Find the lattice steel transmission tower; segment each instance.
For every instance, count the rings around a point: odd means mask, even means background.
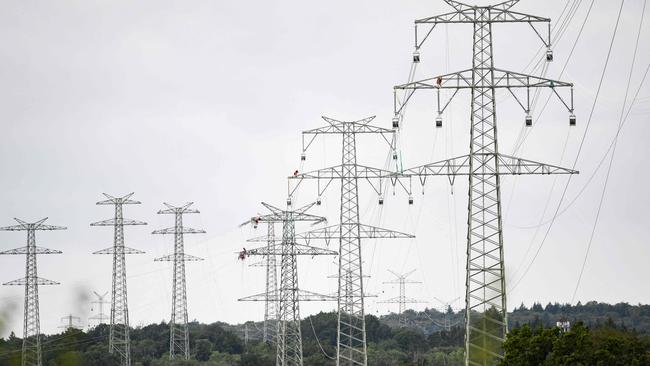
[[[206,231],[183,226],[183,214],[198,214],[199,211],[190,207],[193,203],[189,202],[182,206],[176,207],[166,203],[162,203],[168,208],[158,211],[158,214],[171,214],[175,215],[175,226],[173,227],[153,231],[152,234],[159,234],[163,235],[174,234],[174,254],[169,255],[155,259],[154,261],[173,261],[172,310],[170,324],[170,360],[178,358],[188,360],[190,359],[188,321],[186,288],[185,261],[200,261],[204,259],[190,255],[184,253],[184,234],[202,234]]]
[[[276,366],[303,366],[302,343],[299,306],[300,301],[334,301],[334,297],[299,289],[297,259],[298,255],[336,255],[337,252],[296,243],[295,223],[302,221],[316,224],[326,221],[324,217],[317,216],[305,213],[315,204],[313,203],[294,210],[291,209],[291,203],[289,199],[287,209],[283,210],[265,203],[261,203],[272,213],[255,217],[251,221],[270,223],[282,222],[282,241],[279,245],[267,246],[242,252],[243,256],[258,255],[266,256],[275,255],[281,257],[280,287],[276,298],[265,293],[240,299],[239,301],[277,301],[278,309]]]
[[[263,331],[263,342],[273,344],[275,344],[276,340],[278,312],[278,302],[277,261],[277,257],[274,253],[264,256],[264,261],[252,264],[251,266],[258,267],[266,267],[265,304]],[[282,242],[276,239],[275,234],[275,222],[267,222],[267,236],[261,240],[266,240],[267,244],[266,250],[271,253],[276,244],[280,244]],[[248,224],[252,225],[255,229],[258,227],[260,218],[257,216],[239,226],[241,227]]]
[[[63,325],[58,327],[61,329],[65,329],[63,330],[66,331],[70,329],[80,329],[83,327],[80,325],[81,319],[82,318],[70,314],[61,318],[61,321],[65,321],[67,322]]]
[[[438,95],[438,114],[435,127],[442,127],[442,114],[459,91],[466,90],[471,93],[470,138],[470,154],[407,170],[402,176],[418,176],[423,184],[427,176],[448,175],[451,180],[457,176],[467,175],[469,179],[469,188],[465,312],[466,323],[465,354],[467,365],[493,365],[503,358],[502,344],[507,333],[507,316],[503,246],[500,182],[500,175],[541,174],[576,174],[576,171],[501,154],[498,150],[495,90],[506,89],[526,112],[525,125],[532,126],[530,90],[534,88],[549,88],[570,112],[569,125],[575,125],[576,119],[573,104],[573,84],[495,68],[493,60],[492,26],[497,23],[528,23],[547,48],[546,61],[553,61],[550,37],[550,19],[520,13],[510,10],[519,0],[505,1],[493,6],[471,6],[452,0],[443,0],[454,9],[449,13],[417,20],[416,24],[414,63],[420,62],[420,48],[438,24],[471,24],[474,30],[472,68],[419,81],[411,81],[394,87],[395,105],[394,125],[398,125],[403,116],[404,107],[416,90],[425,89],[436,91]],[[440,103],[440,90],[449,90],[453,92],[448,101]],[[570,88],[570,101],[566,101],[557,91],[561,88]],[[548,37],[544,37],[536,25],[548,23]],[[405,92],[403,100],[398,100],[397,93],[400,89]],[[426,28],[422,37],[421,27]]]
[[[414,298],[410,298],[406,296],[406,284],[420,284],[423,282],[409,280],[406,278],[416,271],[412,270],[404,274],[399,274],[391,270],[388,270],[396,279],[392,281],[381,282],[384,284],[394,284],[399,286],[399,296],[384,300],[378,303],[391,304],[399,304],[399,322],[402,324],[406,324],[406,320],[403,314],[406,309],[406,304],[412,304],[425,303],[425,302]]]
[[[89,318],[89,321],[96,320],[98,325],[106,323],[106,319],[110,319],[104,312],[104,305],[111,303],[105,299],[108,294],[108,291],[101,295],[93,290],[93,294],[97,299],[91,302],[93,306],[92,310],[94,310],[94,306],[97,306],[98,310],[98,314]]]
[[[358,179],[366,180],[379,196],[379,204],[383,204],[383,183],[393,172],[357,164],[356,139],[357,134],[378,134],[389,144],[396,161],[394,131],[370,125],[375,116],[352,122],[339,121],[326,117],[322,117],[329,125],[303,132],[303,155],[318,135],[329,134],[342,134],[342,160],[340,165],[292,176],[290,180],[298,180],[294,187],[289,186],[289,196],[293,194],[304,179],[315,179],[318,183],[318,200],[333,180],[341,180],[340,224],[319,229],[297,236],[308,242],[313,239],[339,240],[339,248],[337,347],[337,365],[367,365],[367,353],[361,245],[361,239],[370,238],[412,238],[412,235],[361,224],[359,216]],[[305,136],[312,136],[305,145]],[[321,180],[326,181],[321,186]]]
[[[26,254],[26,264],[25,277],[2,284],[5,285],[25,285],[24,312],[24,325],[22,351],[22,366],[42,366],[42,361],[40,331],[39,302],[38,285],[57,285],[60,283],[38,277],[37,272],[37,254],[61,254],[61,251],[44,248],[36,246],[35,232],[38,230],[46,231],[59,230],[65,230],[65,227],[49,225],[44,224],[47,218],[42,219],[33,223],[28,223],[17,218],[13,219],[19,224],[0,228],[3,231],[27,231],[27,246],[0,252],[0,254],[11,255],[15,255]]]
[[[125,247],[124,242],[124,225],[146,225],[145,222],[123,218],[123,206],[142,203],[131,199],[132,193],[122,197],[114,197],[104,193],[107,200],[97,202],[96,205],[114,205],[114,218],[89,224],[93,226],[114,226],[114,242],[112,247],[95,252],[92,254],[108,254],[113,255],[112,287],[109,344],[109,352],[118,354],[122,366],[131,366],[130,336],[127,293],[126,270],[125,254],[143,254],[143,251]]]

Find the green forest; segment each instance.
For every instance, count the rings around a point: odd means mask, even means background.
[[[591,302],[583,305],[535,304],[529,308],[522,305],[509,314],[511,330],[505,345],[506,357],[501,364],[505,366],[544,365],[650,365],[650,306],[622,304],[611,305]],[[369,364],[375,366],[462,365],[464,331],[462,325],[463,313],[449,309],[445,312],[428,309],[421,312],[407,311],[401,316],[394,314],[378,317],[370,315],[366,316]],[[131,336],[133,365],[144,366],[168,365],[247,366],[275,365],[275,348],[260,341],[261,323],[251,322],[235,325],[223,323],[201,324],[195,321],[190,324],[192,359],[188,361],[168,361],[169,327],[165,322],[132,329]],[[118,362],[109,352],[107,343],[109,327],[103,324],[86,331],[71,328],[62,333],[42,336],[44,366],[68,366],[83,365],[112,366]],[[336,339],[336,313],[321,313],[304,319],[301,325],[305,365],[333,365]],[[0,339],[0,366],[20,365],[22,340],[12,333],[7,339]],[[569,320],[571,328],[564,332],[555,326],[558,320]]]

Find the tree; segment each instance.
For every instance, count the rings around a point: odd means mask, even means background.
[[[213,345],[209,340],[205,339],[200,339],[195,342],[195,358],[199,361],[208,361],[212,353]]]

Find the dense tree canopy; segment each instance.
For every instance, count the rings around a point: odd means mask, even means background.
[[[507,355],[501,366],[540,365],[547,366],[650,365],[650,307],[624,304],[610,305],[592,302],[583,305],[535,304],[530,309],[523,305],[508,316],[512,330],[504,346]],[[400,323],[396,314],[380,317],[366,316],[369,366],[464,366],[462,312],[427,310],[423,312],[406,311]],[[223,323],[204,324],[190,323],[190,337],[191,361],[169,361],[169,325],[162,322],[132,329],[131,335],[134,366],[204,365],[209,366],[275,366],[275,347],[259,341],[259,323],[247,322],[250,342],[244,343],[244,324],[234,326]],[[72,329],[56,335],[42,336],[44,366],[74,366],[78,365],[111,366],[118,364],[116,358],[108,353],[108,325],[101,325],[87,331]],[[337,317],[335,313],[321,313],[302,320],[304,366],[325,366],[334,365]],[[22,340],[12,333],[7,339],[0,339],[0,366],[20,365]],[[572,328],[565,333],[554,326],[557,319],[571,320]]]

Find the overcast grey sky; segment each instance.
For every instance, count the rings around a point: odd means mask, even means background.
[[[125,207],[125,217],[147,221],[150,226],[126,228],[126,245],[148,253],[127,258],[131,325],[135,326],[169,319],[171,295],[171,263],[153,263],[153,258],[172,252],[171,238],[151,235],[152,230],[173,225],[171,216],[154,214],[165,201],[177,205],[191,200],[203,213],[187,217],[186,225],[207,230],[206,236],[186,236],[186,252],[207,259],[187,264],[189,316],[203,322],[261,320],[263,304],[239,303],[235,299],[264,291],[264,271],[237,260],[236,253],[249,237],[265,233],[236,225],[261,210],[260,201],[282,205],[286,196],[286,176],[296,169],[310,170],[335,164],[340,158],[340,138],[318,139],[300,166],[300,131],[323,125],[321,115],[349,121],[377,114],[374,124],[389,128],[392,115],[392,86],[407,80],[413,46],[413,19],[449,11],[442,1],[197,1],[6,1],[0,14],[0,225],[11,225],[14,217],[32,221],[48,216],[50,224],[68,226],[68,231],[37,233],[38,245],[62,250],[65,254],[39,257],[39,276],[61,282],[61,286],[40,288],[42,331],[54,332],[65,314],[90,317],[89,293],[110,291],[111,257],[89,254],[113,244],[111,228],[91,228],[88,223],[112,217],[111,207],[94,205],[103,192],[120,196],[133,191],[143,205]],[[417,239],[364,242],[364,270],[371,275],[366,290],[379,296],[368,300],[367,313],[382,314],[397,308],[376,302],[397,295],[397,288],[380,284],[391,278],[387,270],[404,271],[417,269],[412,279],[424,282],[409,289],[411,295],[427,302],[415,308],[438,306],[433,297],[451,300],[464,294],[467,182],[459,177],[452,189],[445,179],[431,179],[423,194],[416,186],[415,204],[409,207],[405,193],[388,194],[384,208],[377,207],[376,195],[366,187],[361,190],[361,212],[364,223],[415,233]],[[627,0],[600,98],[577,165],[582,174],[572,180],[564,207],[586,186],[584,192],[557,220],[530,271],[508,295],[510,308],[526,302],[571,301],[602,191],[607,163],[589,180],[616,133],[643,0]],[[645,86],[621,133],[601,216],[576,301],[647,303],[649,198],[646,188],[650,102],[650,88]],[[566,110],[553,98],[540,118],[539,111],[548,93],[543,91],[535,116],[535,124],[517,155],[570,168],[578,151],[605,58],[620,1],[596,1],[585,30],[562,79],[575,82],[578,126],[569,129]],[[506,269],[509,286],[515,285],[537,249],[547,226],[534,227],[552,217],[567,177],[504,177],[503,182]],[[434,129],[434,95],[422,93],[412,99],[400,137],[400,151],[405,167],[465,154],[468,150],[468,95],[459,95],[452,104],[443,129]],[[424,49],[417,79],[471,66],[471,28],[463,25],[437,28]],[[498,67],[522,72],[540,47],[539,41],[528,26],[496,25],[495,30],[495,61]],[[512,153],[524,125],[524,114],[508,95],[498,94],[500,152]],[[332,258],[300,258],[300,287],[323,293],[335,292],[335,280],[324,278],[337,270]],[[9,321],[1,336],[13,330],[22,335],[23,288],[1,287],[0,310]],[[546,75],[558,77],[589,5],[585,0],[555,48],[556,59]],[[359,163],[383,167],[387,153],[380,140],[365,136],[358,141]],[[515,10],[557,19],[566,1],[522,1]],[[24,256],[0,257],[0,282],[24,277]],[[650,57],[646,22],[631,88],[636,89]],[[323,205],[312,212],[337,220],[338,187],[329,188]],[[25,233],[0,233],[0,250],[24,246]],[[315,185],[305,184],[297,198],[299,204],[315,199]],[[334,304],[301,304],[302,315],[335,308]]]

